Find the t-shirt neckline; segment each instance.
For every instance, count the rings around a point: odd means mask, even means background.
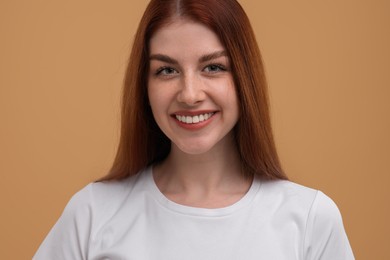
[[[259,178],[254,178],[250,187],[246,194],[240,199],[236,202],[228,206],[220,208],[206,208],[194,207],[180,204],[173,201],[169,199],[160,191],[155,182],[153,175],[153,170],[152,165],[145,170],[148,185],[153,197],[156,199],[161,206],[171,211],[182,214],[202,217],[219,217],[229,215],[234,213],[244,208],[249,204],[250,204],[255,196],[260,190],[261,182]]]

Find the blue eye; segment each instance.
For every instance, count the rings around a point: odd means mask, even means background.
[[[211,73],[215,73],[223,71],[226,71],[226,69],[223,65],[217,64],[213,64],[206,66],[204,69],[205,72]]]
[[[173,68],[169,67],[162,67],[157,70],[156,75],[161,75],[165,76],[175,74],[179,73]]]

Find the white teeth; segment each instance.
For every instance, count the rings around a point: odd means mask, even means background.
[[[193,123],[199,123],[199,117],[198,116],[194,116],[192,120]]]
[[[206,114],[202,114],[194,116],[184,116],[176,115],[176,119],[181,122],[183,123],[190,124],[194,124],[208,120],[214,113],[204,113]]]

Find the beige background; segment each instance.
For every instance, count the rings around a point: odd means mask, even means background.
[[[0,233],[1,259],[30,259],[45,236],[60,215],[71,195],[89,182],[103,175],[109,168],[113,158],[118,138],[120,90],[125,66],[134,32],[147,1],[123,1],[85,0],[81,1],[21,0],[12,1],[0,0],[0,172],[1,176],[0,199],[1,210]],[[361,0],[323,1],[301,0],[265,1],[241,0],[251,19],[262,50],[271,89],[272,114],[277,143],[284,166],[290,177],[299,183],[320,189],[333,198],[340,207],[348,234],[357,259],[390,260],[389,240],[390,154],[390,72],[390,0]]]

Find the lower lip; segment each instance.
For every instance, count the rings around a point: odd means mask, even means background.
[[[182,128],[183,128],[187,130],[191,130],[196,131],[194,130],[199,130],[205,127],[213,121],[217,113],[214,113],[209,119],[198,123],[188,124],[182,122],[176,119],[176,117],[172,117],[175,122]]]

